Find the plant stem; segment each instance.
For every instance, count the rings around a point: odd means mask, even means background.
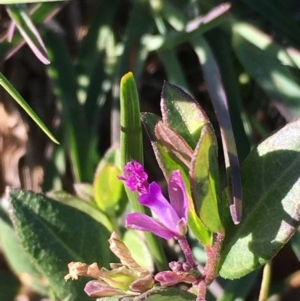
[[[210,247],[206,248],[207,257],[207,261],[206,265],[204,269],[204,274],[206,286],[207,285],[214,281],[217,276],[217,268],[220,254],[223,240],[224,240],[224,234],[218,233],[216,233],[214,238],[214,242],[212,247]]]
[[[192,252],[188,243],[186,237],[180,237],[182,238],[178,238],[178,242],[185,256],[187,261],[193,268],[197,267],[197,265],[194,258],[192,254]]]
[[[269,290],[271,273],[271,261],[267,262],[265,266],[264,265],[262,281],[260,291],[259,297],[259,301],[263,301],[267,300]]]
[[[197,296],[196,301],[206,301],[206,286],[205,279],[203,276],[200,280],[199,284],[198,285],[198,292]]]

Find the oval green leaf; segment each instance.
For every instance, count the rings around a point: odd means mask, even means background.
[[[254,150],[249,154],[242,167],[243,201],[243,219],[239,226],[235,226],[228,220],[225,226],[226,235],[221,253],[219,265],[219,273],[222,277],[232,279],[239,278],[258,268],[272,258],[288,241],[299,226],[300,214],[300,119],[289,124],[265,140]]]
[[[68,272],[67,264],[73,261],[91,263],[96,262],[101,266],[107,267],[110,260],[109,248],[108,243],[109,233],[102,225],[83,212],[50,199],[41,194],[13,189],[10,193],[10,214],[19,240],[22,246],[29,257],[38,270],[49,281],[50,285],[58,296],[62,299],[66,299],[76,301],[90,300],[83,290],[86,279],[64,282],[64,277]]]
[[[221,199],[221,193],[219,175],[219,169],[217,157],[217,144],[214,132],[212,127],[209,122],[208,124],[204,125],[201,131],[201,136],[195,149],[191,165],[190,173],[191,191],[196,211],[199,215],[204,225],[213,232],[218,233],[224,233],[224,229],[221,220],[219,212],[219,206]]]
[[[195,148],[197,143],[200,136],[201,129],[204,124],[208,122],[208,119],[205,113],[196,101],[188,94],[178,87],[167,82],[165,82],[162,91],[161,106],[162,118],[164,123],[179,134],[193,150]]]
[[[123,183],[116,177],[121,174],[121,172],[118,167],[112,164],[107,164],[101,168],[101,169],[97,174],[94,180],[94,196],[97,206],[104,212],[109,215],[111,214],[114,215],[115,208],[118,203],[121,199],[122,195],[122,191],[124,188]]]

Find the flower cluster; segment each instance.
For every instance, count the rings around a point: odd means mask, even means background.
[[[120,259],[121,263],[119,264],[114,263],[110,264],[111,270],[104,268],[99,269],[97,263],[89,265],[79,262],[73,262],[69,263],[69,274],[65,276],[65,280],[72,279],[78,279],[78,276],[87,276],[97,279],[88,282],[85,287],[85,292],[91,297],[99,297],[119,295],[138,295],[150,289],[154,286],[154,280],[150,272],[144,269],[133,259],[129,250],[126,246],[114,231],[109,240],[110,248],[114,253]]]
[[[148,176],[141,164],[135,161],[128,163],[124,169],[124,174],[118,178],[124,182],[129,189],[138,193],[138,201],[143,205],[151,209],[154,216],[154,218],[142,213],[132,213],[127,215],[126,220],[126,227],[137,230],[150,232],[167,240],[171,238],[177,239],[186,257],[187,262],[171,262],[170,265],[171,270],[158,273],[155,277],[147,270],[138,265],[132,257],[130,251],[126,246],[114,232],[109,240],[110,248],[120,260],[120,264],[110,264],[111,270],[103,268],[99,269],[96,263],[89,265],[78,262],[71,262],[69,265],[69,273],[64,279],[76,279],[80,276],[87,276],[97,279],[88,282],[85,287],[85,292],[92,297],[102,297],[118,295],[131,295],[135,296],[147,291],[153,287],[156,281],[162,286],[170,286],[182,282],[193,284],[199,279],[200,275],[185,237],[187,230],[188,202],[188,196],[181,173],[177,170],[172,172],[169,178],[168,189],[170,203],[163,195],[160,186],[155,182],[148,183]]]
[[[142,165],[135,161],[133,161],[128,163],[124,169],[124,175],[120,176],[119,179],[123,180],[131,191],[135,191],[139,193],[138,201],[143,205],[150,208],[156,217],[153,218],[141,213],[134,213],[127,215],[126,222],[126,227],[142,231],[147,231],[152,233],[167,240],[171,238],[179,238],[185,236],[187,229],[188,201],[188,196],[180,171],[173,171],[170,176],[168,188],[170,203],[163,195],[160,187],[156,182],[148,183],[148,177]]]

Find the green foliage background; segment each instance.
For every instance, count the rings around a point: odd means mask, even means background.
[[[226,6],[218,7],[220,1],[202,0],[139,0],[33,1],[12,1],[1,1],[1,32],[0,55],[1,71],[51,131],[60,144],[53,144],[18,106],[1,89],[1,121],[11,120],[22,128],[21,134],[0,123],[0,133],[5,145],[0,152],[1,162],[0,189],[2,194],[7,184],[37,191],[64,190],[74,194],[73,183],[92,183],[98,163],[108,148],[120,142],[120,78],[129,71],[133,71],[138,87],[141,110],[159,114],[160,94],[164,79],[179,86],[196,98],[214,125],[220,147],[221,140],[215,115],[208,92],[217,89],[207,75],[213,66],[207,64],[203,44],[207,45],[214,55],[227,98],[239,158],[242,163],[252,148],[272,132],[300,115],[300,35],[299,18],[300,12],[298,1],[241,0],[233,1],[228,12]],[[9,267],[4,256],[1,256],[0,275],[11,281],[0,281],[0,300],[13,299],[21,286],[19,280],[33,292],[33,299],[49,293],[42,284],[43,280],[33,266]],[[300,250],[299,237],[297,232],[292,241],[275,259],[271,294],[279,295],[280,301],[289,300],[291,275],[299,269]],[[261,277],[258,271],[239,280],[227,281],[220,279],[217,287],[212,287],[208,300],[256,300]],[[29,48],[19,30],[15,30],[11,41],[6,40],[12,16],[18,17],[19,6],[10,8],[15,14],[7,13],[8,6],[23,2],[37,2],[27,6],[28,18],[20,24],[38,49],[43,53],[43,45],[39,43],[38,35],[42,39],[50,65],[44,65],[37,57],[37,51]],[[145,165],[152,179],[163,180],[162,175],[154,158],[150,143],[145,138],[144,151]],[[5,216],[0,224],[0,240],[2,244],[6,237],[1,232],[9,233],[13,228]],[[24,281],[21,276],[24,270],[38,279],[33,283]],[[203,251],[195,241],[194,250],[200,259]],[[219,148],[220,167],[224,167],[221,148]],[[29,20],[36,26],[37,32],[31,31]],[[18,275],[19,281],[13,276],[10,267]],[[10,147],[11,143],[17,145],[13,152]],[[99,214],[93,211],[93,215],[102,220]],[[7,153],[10,164],[5,163]],[[5,252],[3,245],[0,251]]]

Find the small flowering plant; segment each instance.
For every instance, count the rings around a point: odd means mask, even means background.
[[[281,202],[288,211],[280,211],[271,198],[273,189],[279,183],[286,184],[286,178],[281,180],[281,176],[277,172],[278,182],[274,187],[274,176],[268,178],[261,168],[265,163],[261,156],[273,150],[285,152],[282,147],[296,149],[297,134],[300,128],[299,121],[292,123],[260,144],[249,156],[243,164],[241,181],[238,160],[230,127],[222,128],[228,121],[228,114],[223,116],[221,127],[225,152],[225,157],[230,185],[222,192],[220,186],[216,139],[211,124],[203,111],[193,98],[177,87],[167,83],[163,87],[161,106],[162,118],[150,113],[142,113],[142,120],[152,144],[156,158],[168,184],[168,197],[163,195],[161,187],[154,181],[150,182],[142,163],[141,140],[132,129],[134,124],[139,128],[139,110],[137,94],[132,93],[136,88],[132,75],[128,74],[122,78],[121,101],[121,126],[123,130],[121,137],[121,154],[123,170],[117,178],[124,183],[127,189],[127,194],[135,211],[126,215],[125,222],[126,228],[153,234],[155,238],[145,235],[148,246],[160,271],[156,273],[140,267],[133,259],[129,250],[114,233],[110,239],[111,249],[119,258],[122,264],[110,264],[111,269],[99,268],[96,263],[89,265],[78,263],[69,263],[69,274],[65,277],[75,279],[79,276],[90,276],[96,279],[86,283],[85,291],[88,295],[100,298],[114,296],[146,299],[154,294],[157,301],[163,295],[178,301],[189,300],[205,301],[207,288],[219,275],[225,278],[233,279],[241,277],[259,267],[273,257],[294,232],[299,222],[299,198],[294,199],[286,196],[286,192],[276,194],[277,205]],[[164,257],[159,257],[160,243],[155,237],[175,240],[180,246],[185,257],[184,261],[170,261],[167,268],[161,266]],[[206,251],[207,259],[204,267],[195,261],[186,233],[191,230]],[[290,176],[291,193],[299,192],[300,180]],[[261,214],[268,216],[268,220],[274,223],[264,225],[256,221]],[[243,202],[244,207],[242,216],[241,197],[241,182],[244,190]],[[288,212],[295,223],[286,221],[286,212]],[[173,288],[181,284],[185,284],[185,291]],[[127,99],[133,100],[130,107],[125,105]],[[270,182],[270,186],[261,185],[261,178],[264,183]],[[146,207],[151,210],[151,215],[142,208]],[[274,158],[278,163],[284,156]],[[296,170],[291,158],[292,170]],[[258,187],[262,190],[261,194],[256,192]],[[278,216],[282,223],[278,227]],[[126,114],[128,107],[131,114]],[[263,208],[269,208],[267,213]]]
[[[120,149],[109,150],[99,163],[93,184],[79,183],[75,186],[76,196],[63,193],[42,194],[10,188],[0,210],[0,237],[1,249],[19,273],[33,276],[24,278],[27,287],[38,288],[45,296],[50,288],[60,300],[87,301],[96,298],[100,300],[140,300],[205,301],[206,291],[218,287],[219,299],[223,291],[226,299],[226,289],[218,278],[235,279],[241,286],[240,278],[257,269],[272,259],[294,234],[300,222],[300,166],[299,119],[291,122],[260,143],[247,157],[239,170],[230,125],[227,118],[219,119],[228,182],[226,187],[221,187],[219,177],[218,150],[213,128],[202,109],[192,97],[176,86],[165,82],[162,93],[161,117],[150,113],[140,113],[136,85],[131,73],[124,76],[121,82],[121,136]],[[149,181],[143,162],[143,142],[141,134],[141,120],[150,139],[155,156],[167,183],[168,193],[164,193],[157,181]],[[202,266],[195,260],[193,251],[201,246],[206,253],[206,263]],[[223,107],[217,111],[219,115],[226,106],[223,101],[225,93],[220,85],[211,93],[212,98],[219,97]],[[264,279],[261,292],[266,297],[268,279]],[[218,76],[217,70],[213,68],[215,76],[211,82],[207,82],[208,90]],[[206,52],[205,60],[213,66],[210,53]],[[123,218],[125,208],[129,209],[128,200],[132,211]],[[66,280],[80,278],[76,281],[63,281],[64,276]],[[172,254],[172,259],[167,258],[166,254]],[[168,244],[161,244],[165,240],[169,240]],[[208,49],[204,42],[203,49]],[[12,245],[16,252],[11,252]],[[265,278],[270,273],[263,273]],[[69,263],[68,276],[66,270]],[[193,236],[186,236],[192,232]],[[182,252],[178,251],[180,245]]]

